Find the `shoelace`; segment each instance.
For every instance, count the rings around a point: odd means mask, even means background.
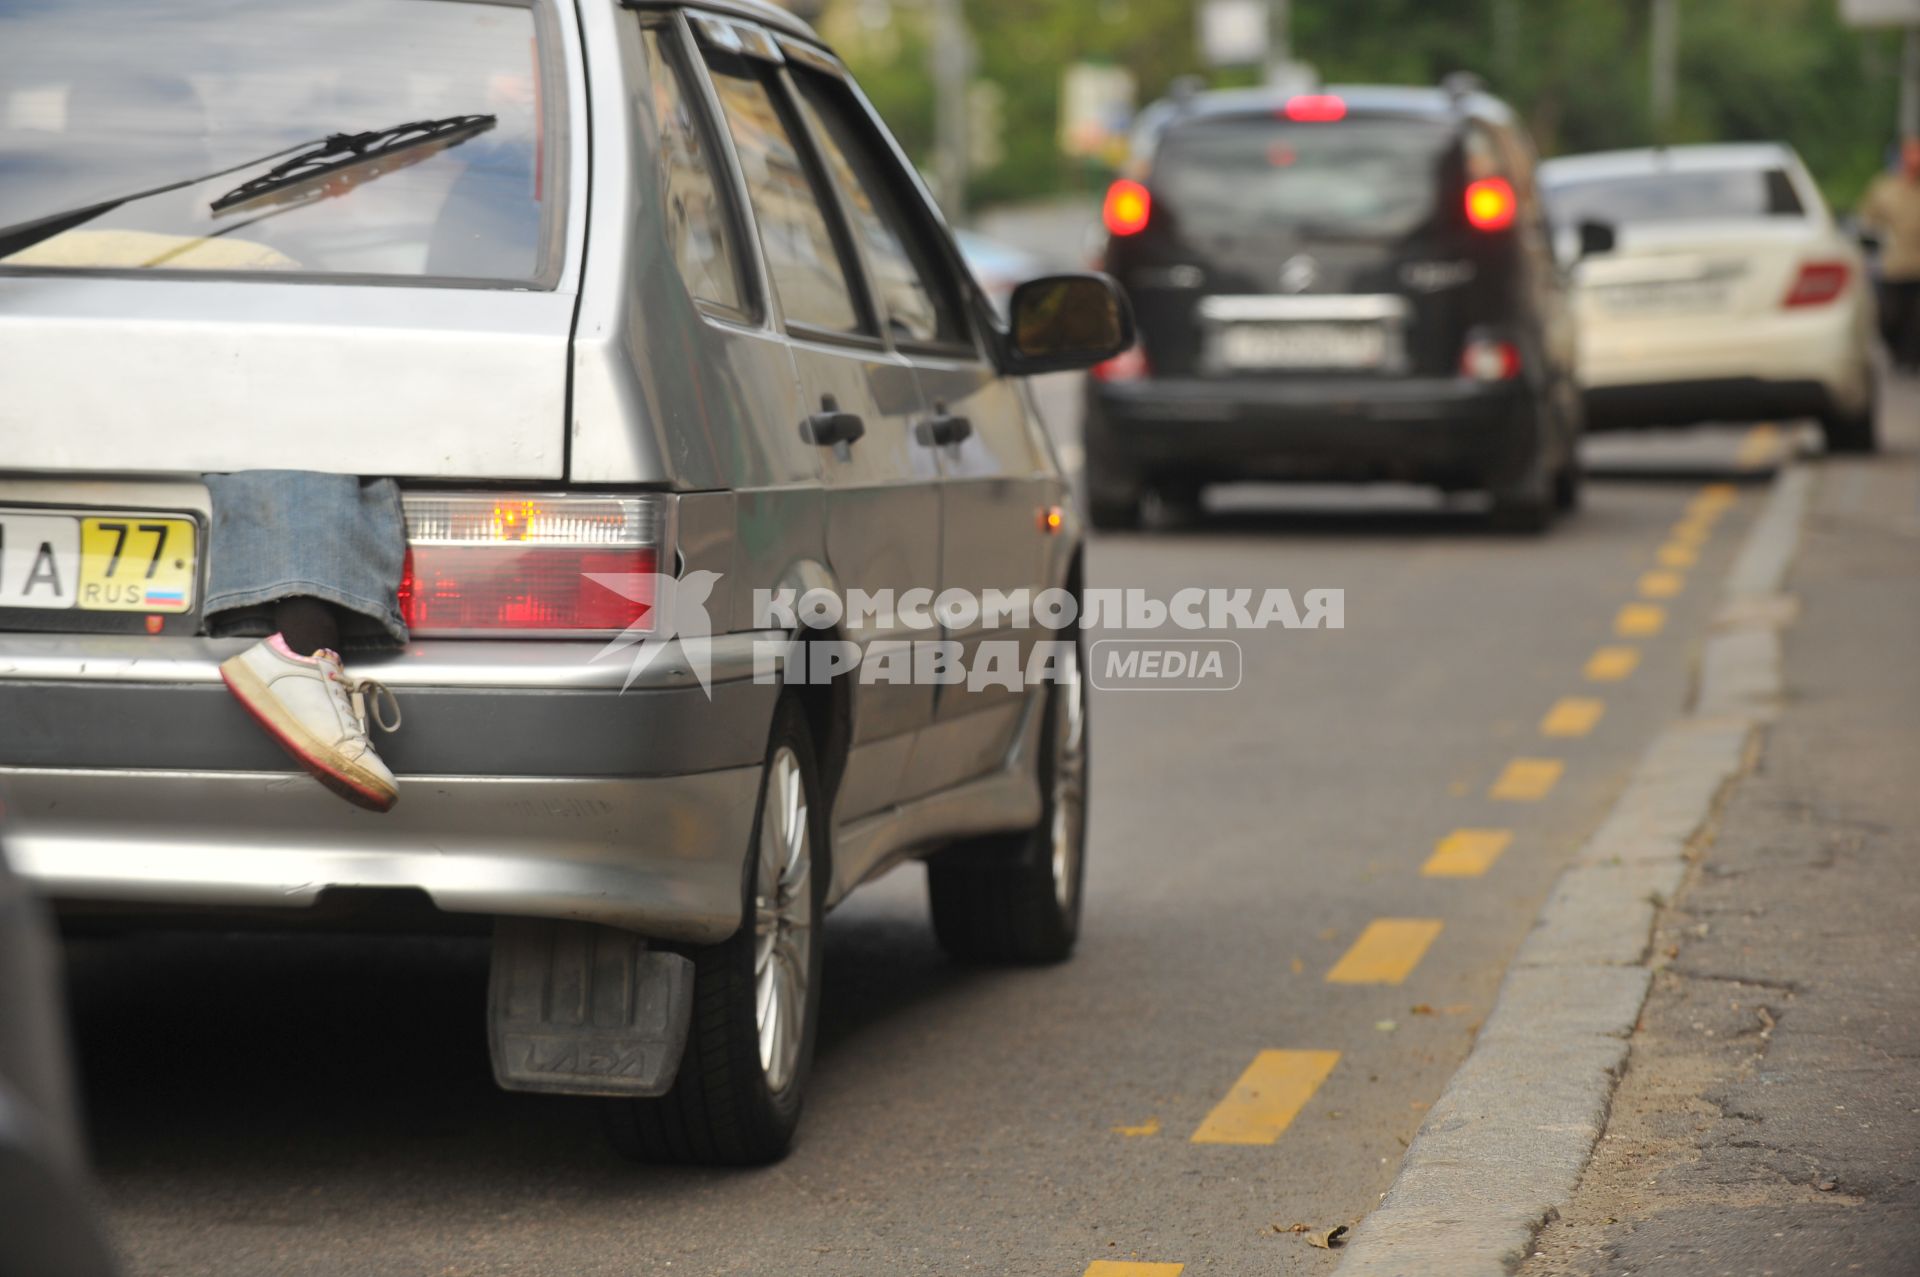
[[[402,718],[396,695],[382,683],[370,678],[348,681],[336,666],[327,669],[326,677],[336,697],[341,698],[348,710],[364,730],[369,722],[389,734],[401,727]],[[392,711],[392,721],[388,722],[382,711],[383,704]],[[368,712],[370,704],[373,712],[370,720]]]

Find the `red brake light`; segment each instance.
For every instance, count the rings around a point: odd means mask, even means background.
[[[1096,381],[1115,383],[1143,380],[1150,375],[1150,368],[1143,347],[1138,344],[1093,367],[1091,374]]]
[[[1151,210],[1151,197],[1147,188],[1139,182],[1129,179],[1121,179],[1114,182],[1107,193],[1103,210],[1103,220],[1107,229],[1115,236],[1130,236],[1140,232],[1148,226]]]
[[[1284,113],[1289,120],[1300,122],[1336,122],[1344,119],[1347,113],[1347,104],[1338,95],[1326,94],[1307,94],[1293,97],[1285,104]]]
[[[1463,350],[1461,360],[1461,372],[1466,376],[1482,382],[1500,382],[1512,380],[1520,375],[1521,359],[1519,350],[1512,342],[1488,338],[1474,338],[1467,343]]]
[[[403,619],[415,634],[488,637],[512,633],[570,635],[651,628],[656,574],[667,557],[668,510],[661,498],[543,494],[409,493],[405,499],[409,546],[398,596]]]
[[[1516,198],[1510,183],[1501,178],[1486,178],[1472,182],[1467,188],[1465,204],[1467,218],[1475,229],[1490,232],[1504,230],[1511,226],[1516,216]]]
[[[1804,263],[1782,305],[1788,308],[1826,304],[1838,298],[1848,285],[1851,273],[1849,264],[1839,261]]]

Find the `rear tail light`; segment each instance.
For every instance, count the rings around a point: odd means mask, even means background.
[[[1095,380],[1110,383],[1130,382],[1146,379],[1150,374],[1150,367],[1143,347],[1137,344],[1092,368],[1091,373]]]
[[[1285,105],[1284,114],[1290,120],[1298,122],[1338,122],[1346,117],[1348,106],[1341,97],[1331,94],[1306,94],[1292,97]]]
[[[1500,178],[1486,178],[1472,182],[1466,190],[1465,209],[1469,223],[1476,229],[1489,232],[1505,230],[1514,223],[1517,208],[1515,194],[1509,182]]]
[[[1462,374],[1477,381],[1492,383],[1512,380],[1519,376],[1521,369],[1521,357],[1517,346],[1510,341],[1488,338],[1475,338],[1468,341],[1463,350],[1460,365]]]
[[[529,636],[572,637],[651,628],[654,575],[670,562],[671,498],[471,493],[459,494],[413,493],[405,497],[409,550],[398,599],[409,630],[421,636]]]
[[[1850,280],[1851,270],[1847,263],[1838,261],[1804,263],[1782,304],[1787,308],[1825,304],[1833,301],[1843,293]]]
[[[1147,187],[1136,181],[1124,178],[1114,182],[1108,190],[1103,208],[1103,222],[1110,233],[1116,236],[1130,236],[1145,230],[1150,219],[1151,197]]]

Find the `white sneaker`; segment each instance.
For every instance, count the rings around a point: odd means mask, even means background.
[[[277,633],[220,665],[225,684],[264,728],[323,784],[351,802],[375,811],[388,811],[399,799],[395,777],[378,756],[369,738],[368,697],[374,698],[374,723],[389,732],[400,726],[399,706],[390,691],[373,680],[348,681],[338,654],[323,648],[309,657],[297,656]],[[382,696],[393,711],[391,724],[378,714]]]

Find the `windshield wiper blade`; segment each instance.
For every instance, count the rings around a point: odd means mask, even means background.
[[[406,152],[420,152],[412,158],[425,158],[428,145],[438,150],[455,146],[495,127],[499,118],[492,114],[471,114],[405,123],[388,128],[351,134],[336,133],[212,201],[211,211],[217,215],[319,182],[335,174],[374,160]]]

